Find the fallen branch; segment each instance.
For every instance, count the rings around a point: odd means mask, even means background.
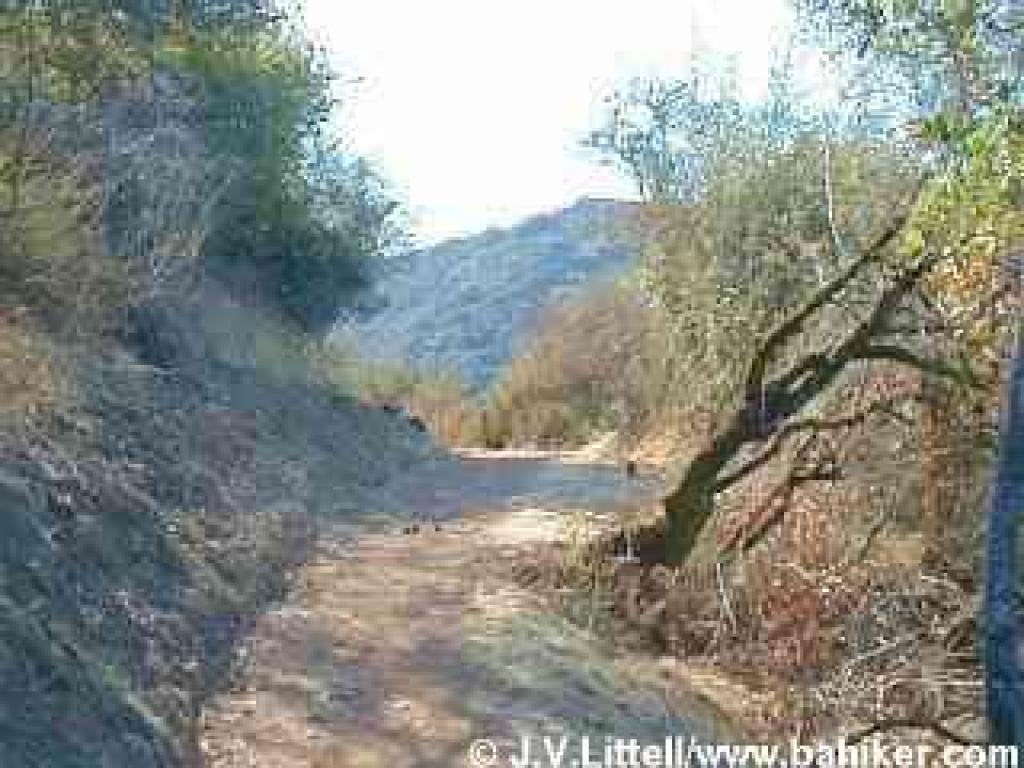
[[[735,636],[738,628],[738,623],[728,595],[724,579],[721,559],[717,560],[715,564],[717,585],[724,613],[729,621],[732,632]]]

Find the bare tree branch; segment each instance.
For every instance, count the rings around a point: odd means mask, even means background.
[[[878,360],[895,362],[941,378],[948,378],[975,388],[983,386],[976,375],[968,366],[956,366],[939,359],[924,357],[902,346],[891,344],[869,344],[858,355],[858,359],[867,360]]]
[[[800,433],[811,432],[835,431],[852,428],[859,425],[875,414],[885,414],[899,419],[895,406],[903,402],[917,401],[916,395],[896,400],[880,400],[873,402],[864,408],[846,417],[836,418],[813,418],[791,421],[776,432],[767,448],[737,469],[721,478],[715,486],[715,491],[720,492],[732,486],[765,464],[780,453],[788,439]]]
[[[772,330],[761,341],[748,369],[745,390],[749,398],[756,397],[764,380],[767,368],[776,355],[777,350],[791,338],[802,330],[806,321],[843,291],[865,268],[879,259],[884,250],[902,230],[906,222],[905,214],[892,223],[862,254],[835,277],[814,293],[806,303]]]

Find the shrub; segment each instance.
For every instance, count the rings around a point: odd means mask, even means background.
[[[367,282],[366,262],[387,244],[396,206],[385,194],[383,186],[363,161],[339,153],[325,130],[335,104],[330,94],[332,78],[322,55],[284,25],[269,25],[245,32],[233,27],[196,29],[161,54],[163,66],[192,83],[207,147],[223,166],[225,182],[222,192],[212,203],[209,234],[202,246],[207,270],[240,297],[278,309],[307,331],[322,332],[334,324],[340,305]]]
[[[474,447],[486,444],[486,415],[458,373],[450,370],[423,370],[403,362],[383,362],[367,360],[354,346],[342,340],[311,346],[312,365],[317,374],[326,385],[343,394],[350,395],[375,406],[401,409],[409,416],[420,420],[436,438],[451,446]]]
[[[597,285],[550,309],[540,319],[535,336],[522,353],[507,365],[494,387],[487,405],[488,435],[492,443],[515,444],[543,442],[578,446],[603,431],[620,430],[636,435],[651,427],[661,411],[661,394],[666,385],[666,354],[656,312],[642,301],[640,293],[630,279],[621,283]]]

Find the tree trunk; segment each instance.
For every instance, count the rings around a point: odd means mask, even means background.
[[[675,491],[665,499],[666,529],[666,546],[665,557],[667,564],[681,565],[692,549],[698,535],[714,510],[714,485],[718,472],[713,469],[714,457],[701,455],[690,464],[683,480]]]
[[[691,460],[679,485],[664,501],[666,521],[666,544],[665,559],[667,564],[680,565],[690,553],[699,534],[714,512],[715,495],[720,472],[736,455],[749,438],[748,431],[745,427],[748,421],[747,412],[743,410],[728,429],[718,433],[708,446]]]
[[[1020,633],[1015,594],[1019,519],[1024,512],[1024,321],[1018,331],[1017,347],[1009,386],[999,461],[990,505],[988,532],[985,635],[986,645],[986,697],[991,741],[998,744],[1024,746],[1024,675],[1019,658]]]
[[[901,218],[886,230],[869,248],[825,285],[821,286],[803,305],[761,339],[748,368],[744,390],[744,399],[726,428],[718,432],[712,442],[691,461],[679,486],[664,501],[666,520],[666,563],[680,565],[691,551],[701,530],[714,512],[714,494],[722,488],[720,474],[746,444],[771,439],[785,429],[786,423],[827,390],[852,362],[883,359],[933,373],[962,378],[963,371],[922,357],[903,347],[878,341],[887,321],[935,264],[936,258],[923,258],[890,282],[877,298],[871,311],[839,343],[805,355],[783,372],[769,378],[769,369],[789,342],[803,333],[806,325],[870,265],[874,264],[891,241],[903,230],[905,219]]]

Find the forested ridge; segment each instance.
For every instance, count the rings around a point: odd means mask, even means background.
[[[455,373],[471,388],[482,389],[494,379],[532,333],[539,316],[551,304],[572,295],[580,287],[598,280],[614,280],[627,270],[635,254],[626,232],[633,205],[617,200],[581,199],[565,209],[533,216],[518,225],[402,252],[379,266],[377,280],[361,303],[339,327],[339,342],[373,353],[375,360],[410,363],[426,370]]]

